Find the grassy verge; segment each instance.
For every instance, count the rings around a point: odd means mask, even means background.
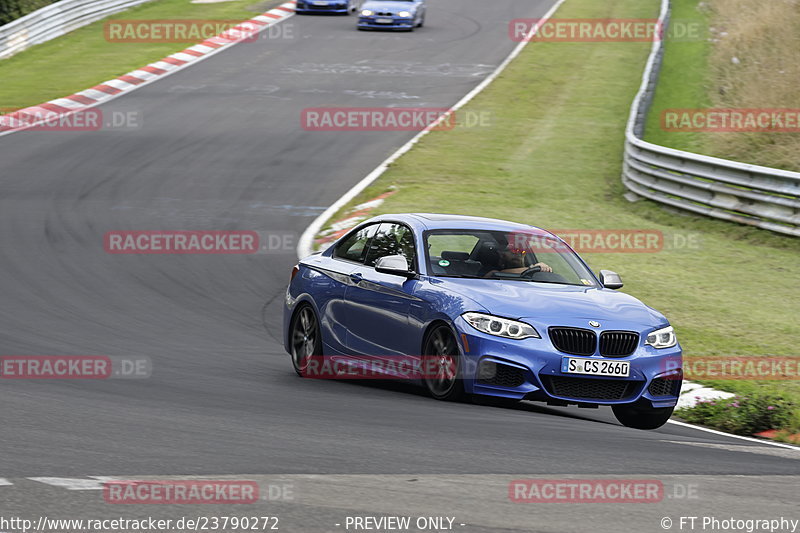
[[[624,290],[665,313],[676,328],[687,357],[742,355],[796,356],[800,329],[796,318],[800,303],[799,241],[760,230],[667,210],[647,201],[632,204],[624,200],[620,177],[625,124],[650,46],[645,43],[532,43],[498,80],[469,105],[463,113],[490,113],[491,125],[431,133],[343,211],[397,186],[398,190],[375,212],[450,212],[502,218],[554,229],[650,229],[663,231],[667,247],[663,252],[646,254],[584,254],[594,269],[607,268],[620,272],[626,284]],[[652,18],[658,14],[657,0],[568,0],[557,15],[562,18]],[[797,381],[772,385],[796,405],[800,404],[800,385]],[[745,387],[761,387],[759,383],[728,381],[714,384],[735,392]],[[694,238],[694,246],[678,247],[681,236]]]
[[[0,62],[0,108],[22,108],[71,94],[133,70],[190,46],[196,43],[112,43],[105,40],[104,21],[100,20],[56,39],[33,47]],[[271,0],[257,4],[252,0],[242,0],[213,4],[193,4],[188,0],[157,0],[111,16],[107,20],[197,19],[204,20],[246,20],[280,3],[278,0]]]
[[[721,108],[769,110],[779,108],[800,109],[800,93],[796,88],[800,76],[800,14],[794,1],[778,0],[764,4],[745,0],[672,0],[674,24],[699,29],[696,38],[687,38],[682,35],[666,38],[664,63],[644,136],[648,141],[680,149],[761,165],[799,171],[800,134],[790,132],[666,132],[661,129],[660,118],[663,110],[673,108]]]
[[[665,132],[661,126],[661,113],[666,109],[690,109],[707,108],[712,105],[709,93],[711,82],[711,74],[708,67],[711,44],[708,35],[711,14],[708,9],[698,8],[699,0],[672,0],[672,25],[698,29],[696,33],[702,35],[701,40],[673,37],[668,33],[664,43],[664,56],[660,76],[646,125],[645,137],[647,141],[681,150],[703,153],[707,153],[709,140],[706,133],[692,132]]]

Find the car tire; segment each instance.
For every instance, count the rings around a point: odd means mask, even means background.
[[[422,28],[424,26],[425,22],[425,15],[423,15],[420,21],[417,26],[418,28]]]
[[[635,429],[648,430],[656,429],[664,425],[670,419],[675,407],[658,408],[654,408],[648,405],[640,404],[629,404],[625,405],[615,405],[611,407],[618,421],[625,426],[630,427]]]
[[[321,356],[322,352],[321,332],[318,318],[311,305],[307,304],[301,304],[292,317],[289,330],[290,354],[295,372],[302,377],[306,377],[310,357]]]
[[[423,371],[423,380],[427,389],[433,398],[444,401],[460,401],[465,397],[462,375],[462,360],[456,338],[448,326],[442,324],[433,328],[428,334],[424,343],[423,356],[426,364]],[[427,367],[431,365],[437,365],[433,370],[435,374]]]

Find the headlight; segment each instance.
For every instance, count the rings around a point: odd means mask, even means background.
[[[645,344],[649,345],[657,349],[669,348],[675,346],[677,343],[677,339],[672,326],[670,326],[652,332],[647,335]]]
[[[398,16],[404,18],[408,18],[412,16],[410,12],[408,11],[400,11],[398,14]]]
[[[534,327],[526,323],[476,312],[469,312],[462,315],[465,320],[473,327],[481,332],[500,337],[512,339],[540,338],[540,336]]]
[[[361,15],[364,16],[369,16],[373,15],[374,12],[373,11],[368,9],[365,9],[361,11]]]

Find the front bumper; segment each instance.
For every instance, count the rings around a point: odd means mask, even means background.
[[[468,393],[549,402],[558,405],[607,405],[626,404],[646,400],[655,408],[676,406],[682,379],[681,350],[679,345],[672,348],[657,350],[645,344],[641,331],[639,344],[633,354],[625,357],[606,358],[596,354],[585,358],[630,362],[630,376],[625,378],[592,376],[561,372],[562,357],[585,357],[559,352],[549,338],[546,325],[533,323],[528,319],[541,335],[542,339],[509,340],[480,333],[460,318],[456,321],[465,353],[465,388]],[[617,329],[634,330],[621,324],[609,324],[608,330]]]
[[[317,13],[347,14],[350,10],[349,5],[345,2],[328,2],[324,4],[315,4],[314,1],[308,1],[303,3],[298,2],[294,12],[302,14]]]
[[[358,23],[358,28],[363,29],[405,30],[412,30],[415,25],[414,18],[386,17],[388,16],[372,16],[368,17],[360,16]],[[377,23],[378,19],[391,19],[392,23]]]

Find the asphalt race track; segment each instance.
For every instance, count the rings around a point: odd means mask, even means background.
[[[284,531],[336,531],[347,513],[453,515],[461,531],[617,531],[626,526],[661,532],[660,517],[709,513],[778,516],[796,511],[800,452],[673,425],[649,433],[621,427],[608,410],[559,409],[529,403],[514,409],[436,402],[409,386],[297,379],[281,343],[281,301],[296,254],[290,248],[249,255],[113,255],[103,252],[103,234],[113,230],[252,230],[296,239],[317,215],[415,134],[304,132],[300,114],[305,107],[451,106],[484,79],[515,47],[506,30],[510,18],[543,16],[553,2],[540,0],[432,0],[426,27],[413,34],[357,33],[352,17],[292,17],[283,36],[240,45],[102,106],[105,117],[128,111],[141,118],[140,127],[84,132],[20,132],[0,139],[0,355],[99,355],[150,358],[153,374],[145,380],[0,380],[0,500],[4,514],[63,516],[136,514],[179,516],[188,511],[170,506],[130,507],[104,504],[95,486],[82,490],[28,478],[111,476],[122,478],[228,477],[293,485],[295,499],[261,504],[257,514],[279,514]],[[531,506],[508,504],[508,481],[522,476],[578,477],[582,475],[658,478],[669,488],[694,486],[697,496],[650,506]],[[233,512],[205,506],[191,514]]]

